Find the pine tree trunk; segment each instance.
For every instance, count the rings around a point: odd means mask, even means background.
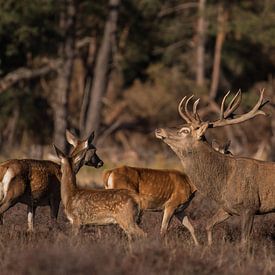
[[[109,14],[105,26],[103,38],[98,54],[95,66],[94,76],[90,95],[89,104],[87,112],[87,118],[85,124],[84,135],[88,135],[92,130],[98,131],[100,124],[100,119],[102,104],[102,99],[106,91],[107,87],[110,68],[111,63],[112,59],[112,48],[115,41],[115,37],[117,26],[118,12],[120,4],[120,0],[109,0]]]
[[[203,87],[205,80],[204,82],[205,62],[204,60],[205,56],[205,14],[204,16],[205,10],[205,6],[206,0],[199,0],[199,14],[197,30],[197,64],[196,79],[196,83],[198,87]]]
[[[74,0],[65,0],[64,5],[66,8],[64,15],[61,15],[60,26],[64,34],[64,41],[60,47],[59,53],[62,57],[62,66],[58,70],[58,75],[57,79],[55,104],[54,113],[54,143],[60,148],[64,151],[66,151],[65,131],[68,126],[68,120],[67,122],[68,112],[68,97],[70,89],[70,84],[71,82],[75,48],[75,28],[76,6]]]
[[[216,38],[215,49],[213,67],[211,84],[210,91],[210,99],[214,100],[216,98],[217,94],[220,75],[221,54],[224,41],[226,33],[226,26],[228,18],[228,13],[222,6],[218,6],[218,21],[217,19],[218,26],[218,32]]]

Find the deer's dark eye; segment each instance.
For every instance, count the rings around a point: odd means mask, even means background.
[[[188,134],[189,134],[190,131],[188,130],[190,129],[185,128],[181,129],[178,133],[179,135]]]

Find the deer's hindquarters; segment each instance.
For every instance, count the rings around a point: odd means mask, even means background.
[[[9,187],[10,184],[12,180],[15,175],[14,176],[14,171],[10,168],[6,169],[2,176],[0,186],[0,203],[4,200],[7,195],[7,194]]]

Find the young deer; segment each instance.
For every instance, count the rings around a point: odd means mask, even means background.
[[[207,224],[208,244],[212,244],[212,230],[215,225],[224,221],[233,215],[237,215],[241,217],[242,225],[242,242],[246,242],[251,233],[253,223],[254,215],[270,213],[275,211],[275,163],[254,160],[254,159],[221,154],[214,150],[206,141],[204,135],[208,128],[213,128],[236,124],[246,121],[260,115],[266,115],[261,109],[267,102],[263,98],[264,91],[262,90],[258,101],[251,111],[242,115],[235,115],[234,112],[239,107],[241,100],[241,92],[237,93],[225,110],[225,102],[229,93],[225,95],[222,101],[220,118],[213,122],[203,122],[200,117],[197,111],[198,99],[193,106],[193,114],[188,109],[188,103],[193,97],[189,97],[186,101],[184,111],[182,107],[186,97],[180,102],[178,109],[180,115],[188,123],[176,128],[167,128],[155,129],[156,137],[166,142],[178,156],[188,177],[198,190],[216,201],[221,206],[218,211]]]
[[[51,210],[51,218],[55,221],[57,218],[61,197],[60,196],[60,182],[61,176],[60,165],[57,164],[51,161],[27,159],[14,159],[3,162],[0,166],[0,214],[1,222],[3,213],[19,202],[28,205],[28,231],[33,231],[33,222],[36,208],[39,206],[49,205]],[[72,153],[75,154],[83,149],[87,149],[86,155],[83,164],[99,168],[103,163],[96,154],[94,145],[91,143],[94,137],[94,133],[91,134],[87,140],[79,140],[67,130],[66,135],[68,142],[74,146]]]
[[[164,211],[161,228],[161,234],[162,236],[166,234],[169,224],[173,215],[175,215],[180,221],[190,232],[196,245],[199,245],[195,234],[194,229],[188,218],[184,213],[185,208],[188,206],[194,196],[196,189],[190,182],[186,175],[175,170],[162,170],[124,166],[123,166],[105,172],[103,178],[104,184],[106,189],[127,189],[136,192],[139,197],[141,210],[156,211]]]
[[[94,190],[90,189],[88,190],[78,188],[76,184],[76,178],[75,173],[82,165],[83,157],[85,156],[86,150],[81,151],[80,153],[72,154],[72,157],[66,157],[62,151],[55,147],[56,153],[61,160],[61,169],[62,173],[61,182],[61,199],[64,206],[66,215],[68,219],[73,226],[74,231],[77,233],[81,225],[90,224],[102,225],[117,224],[122,228],[130,239],[134,236],[142,237],[146,235],[137,224],[136,221],[139,215],[139,198],[135,193],[128,190]]]
[[[194,229],[184,211],[187,208],[195,194],[196,189],[185,174],[175,170],[164,170],[122,166],[104,172],[103,177],[104,185],[106,189],[126,189],[135,191],[139,197],[141,210],[152,211],[164,211],[161,228],[161,236],[166,234],[171,220],[173,216],[176,216],[181,223],[188,229],[196,245],[198,244]],[[229,143],[222,145],[215,141],[211,144],[215,146],[215,150],[227,154],[228,152]]]

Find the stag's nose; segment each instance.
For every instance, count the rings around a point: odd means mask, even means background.
[[[104,164],[104,163],[101,159],[97,164],[97,168],[99,168],[103,166]]]
[[[157,138],[165,139],[164,138],[166,137],[166,133],[165,133],[164,129],[160,128],[158,128],[155,130],[155,134]]]

